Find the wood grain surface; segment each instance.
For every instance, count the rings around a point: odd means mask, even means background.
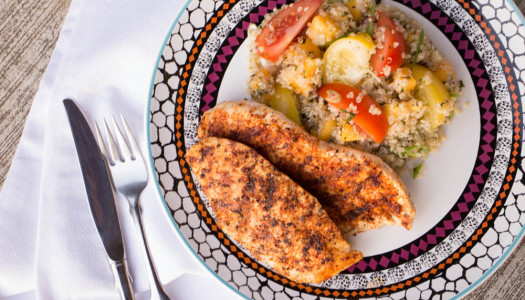
[[[10,0],[0,0],[0,189],[3,184],[21,136],[26,118],[44,72],[48,64],[70,4],[72,0],[49,0],[45,1],[33,0],[18,1]],[[516,246],[515,250],[493,275],[464,299],[525,299],[525,241]],[[515,1],[521,11],[525,11],[525,0]]]

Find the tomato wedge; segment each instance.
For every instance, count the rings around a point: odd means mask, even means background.
[[[388,131],[388,121],[381,107],[377,102],[367,95],[359,96],[362,91],[354,87],[338,83],[331,83],[324,85],[317,91],[318,95],[335,107],[341,109],[349,110],[349,106],[353,106],[357,107],[355,115],[352,120],[376,142],[379,144],[383,141]]]
[[[388,74],[391,74],[404,63],[404,59],[403,54],[406,50],[406,42],[401,32],[397,31],[395,23],[384,13],[380,11],[377,11],[378,16],[377,23],[377,27],[385,27],[384,38],[381,48],[376,48],[376,53],[371,56],[370,63],[373,70],[378,77],[382,77]]]
[[[286,49],[289,45],[302,31],[321,5],[322,0],[300,0],[279,11],[265,26],[257,37],[255,41],[257,48],[257,54],[261,57],[271,61],[275,62]]]

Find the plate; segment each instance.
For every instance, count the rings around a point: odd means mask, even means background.
[[[460,297],[484,280],[504,259],[523,236],[525,217],[525,183],[522,164],[523,116],[522,112],[525,70],[525,31],[523,16],[517,13],[513,3],[501,1],[437,1],[415,0],[382,1],[397,7],[416,19],[434,44],[453,64],[457,75],[464,83],[463,96],[459,100],[461,111],[446,128],[447,139],[437,153],[431,155],[425,163],[424,177],[416,179],[404,177],[417,212],[411,231],[393,227],[385,227],[349,237],[352,247],[362,251],[365,259],[324,283],[313,285],[299,284],[282,277],[255,260],[240,246],[226,236],[215,223],[211,209],[184,159],[185,150],[195,143],[199,119],[204,112],[222,101],[235,100],[247,97],[246,84],[248,78],[246,33],[250,23],[259,23],[267,12],[286,3],[282,0],[269,1],[245,0],[215,1],[191,0],[175,21],[160,54],[151,87],[149,130],[150,153],[159,192],[165,201],[167,211],[177,230],[203,264],[229,287],[246,297],[260,299],[383,297],[395,299],[429,299],[437,295],[446,298]]]

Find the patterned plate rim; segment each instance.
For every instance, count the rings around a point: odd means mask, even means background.
[[[523,239],[525,231],[525,225],[521,230],[517,237],[509,247],[490,269],[485,272],[480,278],[470,285],[464,290],[456,295],[453,299],[460,299],[471,293],[473,291],[494,274],[502,265],[508,258],[510,254],[514,252],[515,248]],[[520,10],[513,0],[505,0],[506,4],[507,2],[517,14],[523,25],[525,25],[525,17]]]
[[[193,258],[197,261],[218,281],[224,286],[242,298],[249,299],[239,291],[225,281],[203,261],[202,257],[192,248],[188,241],[184,236],[171,214],[170,210],[166,201],[163,197],[159,181],[156,175],[155,166],[151,146],[151,139],[149,127],[152,120],[150,112],[151,108],[151,102],[156,74],[165,47],[170,38],[175,27],[182,15],[189,5],[194,0],[186,0],[186,3],[181,8],[169,29],[160,48],[153,70],[151,78],[149,91],[148,95],[147,104],[145,123],[146,140],[148,144],[148,157],[150,165],[152,169],[152,177],[155,183],[155,189],[159,198],[160,198],[166,216],[175,230],[177,236],[182,243],[186,248],[187,252],[191,254]]]
[[[246,299],[250,299],[240,291],[229,284],[215,272],[191,246],[174,219],[163,195],[159,181],[156,175],[155,162],[154,164],[151,142],[150,123],[152,122],[151,109],[151,104],[154,93],[155,80],[157,71],[165,48],[175,28],[181,17],[188,7],[194,0],[186,0],[186,2],[181,8],[178,14],[171,25],[161,46],[153,69],[148,96],[145,123],[146,136],[148,144],[148,153],[150,166],[152,167],[152,176],[155,183],[157,193],[160,198],[168,219],[170,220],[179,238],[187,248],[194,258],[198,261],[220,282],[232,291],[241,297]],[[459,299],[469,294],[482,283],[493,275],[514,251],[516,247],[523,239],[525,231],[525,226],[522,226],[521,230],[511,244],[495,262],[489,269],[484,272],[482,276],[462,291],[455,295],[452,299]],[[525,26],[525,18],[523,14],[516,5],[513,0],[504,0],[512,9],[516,13],[521,24]],[[522,145],[525,143],[522,140]]]
[[[510,254],[514,252],[515,248],[523,239],[525,231],[525,225],[521,230],[517,237],[509,247],[490,269],[486,272],[476,281],[464,290],[458,294],[455,298],[460,299],[465,296],[469,294],[473,291],[484,282],[490,278],[502,265],[508,258]],[[512,8],[517,14],[523,25],[525,25],[525,17],[520,10],[514,1],[515,0],[505,0]]]
[[[456,295],[455,299],[460,299],[471,293],[473,291],[492,276],[503,264],[508,258],[510,254],[514,252],[515,248],[523,239],[525,231],[525,225],[521,230],[517,237],[509,247],[490,269],[485,272],[480,278],[470,285],[464,290]],[[517,14],[523,25],[525,25],[525,17],[516,4],[513,0],[505,0],[512,8]]]

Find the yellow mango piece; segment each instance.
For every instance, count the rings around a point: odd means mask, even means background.
[[[358,22],[362,19],[363,13],[367,8],[367,5],[365,1],[359,0],[349,0],[346,5],[350,11],[351,16],[352,15],[354,22]]]
[[[294,43],[289,46],[284,55],[283,67],[279,70],[275,81],[281,82],[282,86],[291,89],[294,93],[306,96],[315,91],[315,87],[317,75],[321,68],[320,59],[312,57],[311,53],[306,50],[303,43]],[[307,49],[310,45],[306,44]]]
[[[311,39],[314,44],[318,45],[322,45],[331,41],[335,38],[338,28],[335,23],[331,18],[326,16],[316,15],[312,20],[306,32],[307,37]]]
[[[318,135],[318,138],[322,140],[327,141],[330,139],[332,131],[336,126],[337,125],[335,120],[329,119],[331,120],[326,121],[321,128]]]
[[[263,95],[268,93],[271,89],[273,84],[273,79],[270,73],[265,69],[263,69],[254,74],[249,83],[251,91],[256,91],[259,95]]]
[[[447,81],[448,78],[454,78],[455,74],[452,66],[450,62],[443,60],[439,65],[434,73],[439,79],[443,82]]]
[[[448,90],[439,78],[431,71],[427,68],[417,64],[416,63],[412,69],[412,76],[418,81],[418,87],[415,95],[417,99],[423,101],[427,107],[426,119],[430,122],[431,130],[433,130],[437,128],[445,122],[445,116],[441,108],[450,100],[450,96]]]
[[[421,115],[421,110],[425,108],[419,105],[420,101],[415,99],[410,101],[404,101],[392,103],[387,103],[382,106],[384,112],[386,116],[390,126],[394,126],[396,123],[400,123],[408,122],[416,115]]]
[[[403,67],[404,68],[400,68],[395,71],[393,80],[392,84],[395,90],[399,93],[410,91],[414,90],[416,86],[417,82],[416,81],[412,75],[410,69]]]
[[[355,141],[362,139],[358,130],[355,126],[355,125],[348,123],[346,123],[342,126],[341,131],[341,139],[346,142]]]
[[[306,70],[302,68],[297,70],[289,68],[281,73],[285,80],[284,82],[288,83],[292,91],[298,94],[306,96],[312,89],[312,85],[309,81],[306,75]],[[311,77],[315,72],[311,67],[309,72]]]
[[[315,61],[315,60],[307,58],[304,63],[305,71],[305,75],[306,77],[310,77],[314,76],[317,70],[317,65]]]
[[[315,58],[320,58],[321,56],[321,51],[319,47],[313,43],[311,39],[307,38],[306,37],[303,43],[302,43],[300,47],[308,54],[312,57]]]
[[[383,111],[387,117],[387,120],[389,116],[396,118],[398,117],[398,112],[397,114],[398,108],[397,110],[397,105],[389,103],[387,103],[383,105]]]
[[[300,125],[300,119],[299,112],[297,108],[295,98],[290,90],[285,88],[278,84],[275,88],[275,91],[270,100],[270,107],[284,114],[288,118],[294,122]]]

